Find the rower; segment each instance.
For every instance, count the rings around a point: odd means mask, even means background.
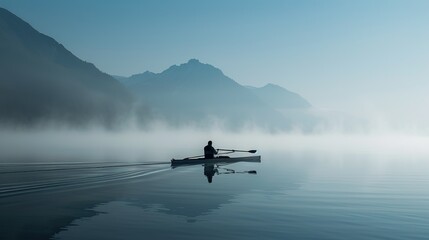
[[[207,144],[204,148],[204,155],[206,159],[210,159],[214,158],[214,155],[218,153],[214,148],[212,145],[212,141],[208,141],[208,146]]]

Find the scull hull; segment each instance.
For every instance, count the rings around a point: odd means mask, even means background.
[[[245,157],[220,158],[206,159],[205,158],[187,159],[172,159],[171,162],[171,166],[187,165],[204,164],[210,164],[225,163],[246,162],[261,162],[261,156],[249,156]]]

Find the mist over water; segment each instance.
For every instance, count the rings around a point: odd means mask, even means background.
[[[429,154],[429,137],[423,134],[396,132],[376,131],[369,133],[357,133],[349,134],[335,131],[307,134],[299,131],[279,132],[272,133],[256,128],[232,132],[215,127],[206,130],[196,127],[175,128],[160,124],[147,129],[131,128],[112,131],[101,128],[82,129],[48,128],[28,130],[17,129],[0,129],[0,155],[2,163],[11,162],[36,162],[113,161],[117,162],[168,161],[172,158],[182,158],[202,154],[202,149],[208,140],[213,140],[215,148],[240,149],[246,150],[257,149],[260,154],[272,151],[284,151],[293,152],[308,151],[340,154],[345,152],[352,153],[362,153],[386,155],[397,154]]]

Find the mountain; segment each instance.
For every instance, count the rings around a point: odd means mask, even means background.
[[[299,95],[272,83],[260,88],[241,85],[223,74],[221,70],[208,64],[204,64],[195,59],[191,59],[186,63],[179,65],[175,65],[160,73],[155,73],[147,71],[141,74],[137,74],[127,78],[119,77],[120,81],[134,94],[137,100],[151,110],[144,112],[147,116],[150,112],[153,118],[162,119],[173,125],[193,124],[204,128],[212,125],[215,120],[219,120],[231,129],[239,129],[243,126],[256,126],[268,130],[296,130],[306,132],[321,132],[333,130],[352,131],[357,128],[364,129],[365,123],[359,119],[337,112],[315,108],[305,99]]]
[[[263,101],[275,109],[307,109],[311,107],[310,103],[299,95],[293,92],[287,90],[277,85],[272,84],[268,84],[263,87],[259,88],[247,86],[251,91]]]
[[[265,103],[249,90],[223,74],[222,71],[208,64],[204,64],[195,59],[191,59],[186,63],[179,65],[175,65],[160,73],[145,72],[145,73],[134,75],[122,81],[135,96],[138,99],[143,103],[152,108],[152,112],[156,117],[178,125],[193,123],[207,128],[217,120],[230,127],[234,128],[246,125],[256,125],[261,127],[278,128],[284,128],[288,126],[287,121],[281,114],[277,112]]]
[[[37,31],[27,23],[5,9],[0,8],[0,121],[7,124],[30,125],[46,122],[60,122],[73,125],[84,125],[90,123],[100,123],[110,126],[122,120],[131,108],[132,98],[128,91],[113,77],[100,71],[92,64],[81,60],[52,38]]]

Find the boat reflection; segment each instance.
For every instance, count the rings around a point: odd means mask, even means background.
[[[232,158],[225,156],[220,157],[212,158],[209,159],[205,158],[199,158],[191,159],[193,158],[175,159],[171,159],[171,168],[173,168],[197,165],[202,165],[204,168],[204,175],[206,176],[209,183],[213,183],[213,178],[215,174],[219,175],[220,174],[246,173],[257,174],[255,170],[237,172],[235,170],[222,167],[223,166],[235,163],[242,162],[256,162],[261,163],[261,156],[257,156],[237,157]]]
[[[261,163],[261,156],[254,156],[250,157],[230,158],[226,157],[210,159],[187,159],[177,160],[173,159],[171,162],[171,166],[173,169],[178,167],[182,167],[195,165],[199,165],[203,166],[204,170],[204,174],[207,178],[208,183],[212,183],[214,175],[227,174],[244,173],[253,174],[257,174],[256,170],[240,171],[235,171],[237,170],[222,167],[231,164],[241,162],[256,162]]]
[[[248,173],[249,174],[257,174],[257,171],[255,170],[241,171],[237,171],[233,169],[221,167],[220,165],[214,164],[204,164],[204,175],[207,177],[208,183],[212,183],[213,177],[216,173],[216,175],[225,174]]]

